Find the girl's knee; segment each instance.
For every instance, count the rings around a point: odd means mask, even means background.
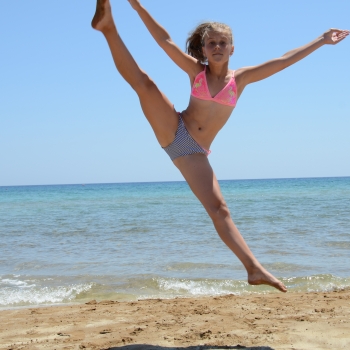
[[[151,89],[157,88],[155,84],[151,78],[145,73],[142,73],[137,81],[132,86],[132,88],[139,94],[137,95],[141,95],[145,93],[148,93],[153,90]]]
[[[207,211],[210,217],[214,222],[216,221],[225,219],[230,217],[230,212],[226,203],[227,202],[221,201],[213,205],[209,206],[209,208],[207,208]]]

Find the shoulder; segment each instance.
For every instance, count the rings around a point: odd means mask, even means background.
[[[247,70],[250,70],[248,69],[252,67],[242,67],[240,68],[239,68],[235,70],[233,70],[235,79],[237,80],[238,79],[242,79],[246,74]]]

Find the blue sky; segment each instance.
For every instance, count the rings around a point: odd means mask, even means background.
[[[95,8],[95,1],[42,0],[30,1],[2,2],[0,26],[1,45],[0,66],[0,186],[45,184],[88,183],[182,180],[181,176],[157,142],[141,111],[136,95],[115,70],[108,48],[101,34],[92,30],[89,25]],[[247,87],[230,119],[212,144],[210,161],[219,179],[343,176],[350,176],[350,71],[349,67],[350,37],[338,45],[323,47],[304,60],[268,79]],[[232,27],[235,37],[235,53],[229,65],[232,69],[264,62],[312,40],[331,27],[349,29],[350,2],[337,0],[330,1],[300,0],[290,2],[273,0],[261,1],[234,0],[170,1],[142,0],[144,5],[158,21],[166,27],[175,42],[183,48],[189,31],[203,20],[215,20],[227,23]],[[158,47],[126,0],[112,0],[113,12],[122,37],[137,61],[149,74],[179,110],[185,109],[189,99],[190,87],[188,78]]]

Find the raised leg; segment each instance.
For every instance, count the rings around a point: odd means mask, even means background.
[[[286,287],[276,278],[262,267],[249,248],[231,218],[230,213],[222,195],[218,182],[206,156],[202,154],[195,154],[188,156],[180,157],[175,159],[174,163],[181,172],[193,192],[201,202],[211,218],[216,229],[223,242],[231,249],[244,265],[248,274],[248,283],[253,285],[266,284],[276,288],[283,292],[287,291]]]
[[[149,77],[137,64],[122,40],[118,32],[112,16],[111,7],[109,0],[97,0],[96,12],[92,22],[92,27],[101,32],[105,37],[109,46],[115,65],[119,72],[137,93],[144,113],[154,131],[159,142],[162,147],[168,146],[174,139],[178,124],[178,116],[172,104]]]

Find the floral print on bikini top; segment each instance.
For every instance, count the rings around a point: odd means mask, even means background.
[[[232,77],[225,87],[218,93],[213,97],[211,95],[208,86],[206,78],[206,65],[204,70],[197,75],[194,81],[193,87],[192,88],[191,95],[199,99],[211,101],[230,106],[235,107],[237,99],[237,88],[234,76],[234,72],[232,73]]]

